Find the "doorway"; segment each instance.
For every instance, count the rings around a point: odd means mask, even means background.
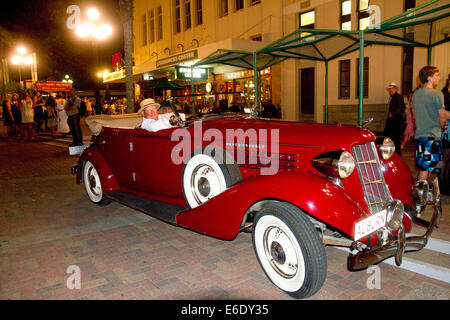
[[[301,96],[300,103],[300,115],[314,115],[315,107],[315,68],[304,68],[300,70],[300,91]]]

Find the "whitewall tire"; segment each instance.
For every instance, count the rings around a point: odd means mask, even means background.
[[[99,174],[94,165],[89,161],[87,161],[84,166],[83,173],[83,179],[85,186],[86,192],[90,200],[94,203],[100,205],[104,205],[108,204],[112,201],[104,196],[100,178]]]
[[[261,266],[270,280],[283,291],[296,298],[306,298],[316,293],[324,283],[326,276],[326,255],[324,247],[317,231],[304,213],[296,207],[289,204],[274,201],[264,207],[255,217],[253,235],[253,244],[256,255]]]

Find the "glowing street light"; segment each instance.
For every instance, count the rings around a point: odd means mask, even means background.
[[[16,51],[17,51],[18,55],[12,56],[11,61],[13,65],[17,65],[19,68],[19,79],[20,83],[22,83],[21,74],[21,66],[23,65],[30,66],[31,68],[31,74],[32,80],[36,81],[37,79],[36,53],[31,53],[30,55],[26,55],[27,53],[27,49],[23,46],[19,46]]]
[[[95,8],[91,8],[87,11],[87,15],[89,19],[94,21],[98,19],[100,15],[99,11]]]

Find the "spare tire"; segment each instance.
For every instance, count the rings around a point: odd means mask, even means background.
[[[231,159],[229,153],[222,149],[216,148],[211,154],[203,149],[200,153],[196,153],[183,165],[182,180],[182,189],[185,200],[187,204],[190,208],[194,208],[202,204],[221,193],[234,184],[243,179],[238,165],[232,161],[223,161],[223,159]]]

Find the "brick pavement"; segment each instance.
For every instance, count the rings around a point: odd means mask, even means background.
[[[260,267],[253,251],[250,234],[240,233],[234,241],[222,241],[167,224],[115,203],[105,207],[99,207],[89,202],[82,187],[75,184],[74,177],[69,174],[70,167],[77,157],[70,157],[64,149],[39,143],[9,143],[0,138],[0,160],[3,165],[0,169],[0,204],[0,299],[12,300],[21,299],[234,299],[288,300],[292,299],[272,285]],[[366,285],[370,275],[365,271],[351,272],[346,269],[346,253],[331,247],[327,247],[328,273],[325,285],[311,300],[346,299],[370,299],[379,300],[402,299],[450,299],[450,286],[446,283],[382,263],[378,265],[381,270],[381,290],[369,290]],[[68,290],[67,282],[70,275],[65,271],[73,264],[81,269],[81,289]],[[448,235],[448,214],[442,220],[443,236]],[[446,209],[450,203],[446,197]]]

